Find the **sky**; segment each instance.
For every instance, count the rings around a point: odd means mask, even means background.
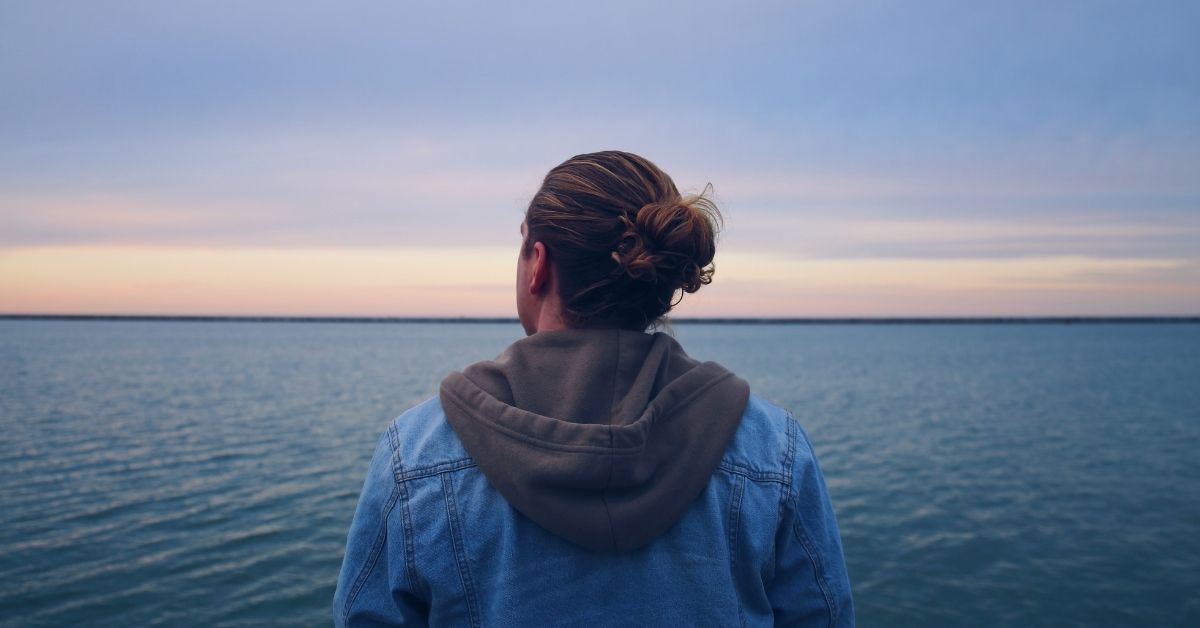
[[[663,167],[684,191],[712,190],[725,218],[713,284],[682,300],[678,316],[1200,315],[1200,13],[1196,2],[559,2],[6,2],[0,5],[0,313],[405,316],[513,316],[515,263],[522,213],[547,170],[575,154],[615,148],[639,153]]]

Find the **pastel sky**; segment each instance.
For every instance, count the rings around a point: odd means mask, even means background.
[[[6,2],[0,5],[0,313],[513,316],[513,274],[522,212],[547,169],[576,153],[615,148],[644,154],[693,192],[711,183],[726,217],[714,283],[682,302],[680,316],[1099,315],[1200,313],[1200,2],[564,2]]]

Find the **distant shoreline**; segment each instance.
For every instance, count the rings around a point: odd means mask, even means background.
[[[768,325],[900,325],[945,324],[1187,324],[1200,323],[1200,315],[1192,316],[1104,316],[924,317],[725,317],[715,318],[683,317],[670,319],[671,324]],[[222,316],[200,315],[98,315],[76,314],[0,314],[0,320],[106,321],[117,322],[234,322],[261,323],[389,323],[518,324],[516,317],[374,317],[342,316]]]

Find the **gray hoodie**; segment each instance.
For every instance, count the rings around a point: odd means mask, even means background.
[[[612,329],[580,329],[537,333],[513,344],[495,360],[479,362],[443,380],[440,395],[447,420],[492,486],[518,511],[557,535],[594,551],[625,552],[648,544],[675,524],[706,486],[740,422],[749,394],[748,384],[720,365],[691,359],[671,336]]]

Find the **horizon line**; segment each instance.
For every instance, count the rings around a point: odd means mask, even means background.
[[[665,319],[670,324],[717,324],[721,325],[820,324],[1179,324],[1200,323],[1199,315],[1123,315],[1117,316],[1095,315],[1051,316],[922,316],[772,317],[682,317]],[[461,324],[519,324],[517,317],[455,316],[295,316],[265,315],[154,315],[124,314],[46,314],[0,313],[0,320],[108,321],[113,322],[235,322],[258,323],[385,323],[434,324],[448,323]]]

